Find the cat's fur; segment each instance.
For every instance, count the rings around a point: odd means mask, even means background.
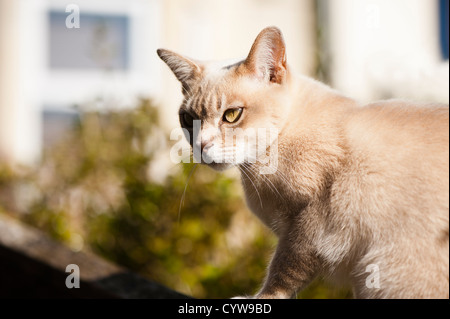
[[[185,98],[180,110],[189,112],[194,118],[201,119],[203,143],[194,136],[191,145],[210,144],[211,158],[231,147],[223,144],[223,131],[225,127],[274,127],[279,129],[278,142],[278,168],[275,174],[258,174],[258,163],[233,163],[240,168],[248,206],[279,238],[278,246],[269,267],[265,282],[256,298],[288,298],[294,296],[319,274],[352,284],[355,298],[449,298],[449,111],[446,105],[412,103],[399,100],[382,101],[368,105],[362,105],[311,79],[293,74],[286,62],[285,45],[281,32],[276,27],[268,27],[259,34],[247,58],[240,62],[225,67],[214,63],[198,62],[167,50],[159,49],[158,54],[169,66],[182,84]],[[221,119],[226,108],[244,106],[243,117],[235,124],[224,123]],[[372,275],[370,265],[378,267],[379,287],[367,283],[368,277]],[[216,169],[228,168],[233,165],[212,162],[210,166]]]

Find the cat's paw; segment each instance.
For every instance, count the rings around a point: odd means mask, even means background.
[[[254,296],[234,296],[236,297],[232,297],[231,299],[255,299]]]

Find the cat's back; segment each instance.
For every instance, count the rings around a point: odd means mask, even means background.
[[[354,194],[361,194],[352,198],[353,204],[375,214],[385,215],[388,222],[397,219],[396,215],[405,213],[410,216],[439,216],[447,221],[448,228],[449,190],[449,107],[444,105],[418,104],[395,100],[379,102],[358,108],[349,113],[344,125],[344,134],[348,157],[338,181],[339,189],[352,190]]]
[[[449,138],[449,109],[447,105],[439,104],[421,104],[398,100],[390,100],[370,104],[359,108],[350,113],[347,119],[345,130],[348,143],[354,152],[359,152],[390,163],[403,162],[405,166],[409,162],[426,161],[439,165],[446,164],[448,172]]]

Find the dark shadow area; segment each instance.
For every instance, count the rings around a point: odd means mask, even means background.
[[[0,214],[0,298],[92,298],[99,299],[110,298],[129,299],[133,298],[148,299],[170,299],[191,298],[157,283],[153,282],[104,260],[100,257],[82,252],[74,252],[67,247],[52,240],[44,234],[9,217]],[[65,270],[68,264],[74,264],[78,266],[80,271],[80,287],[68,289],[66,285],[66,278],[71,274]]]

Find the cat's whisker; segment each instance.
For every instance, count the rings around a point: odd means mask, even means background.
[[[191,170],[188,176],[184,189],[180,202],[178,214],[178,216],[177,221],[179,225],[180,222],[181,212],[181,208],[184,203],[186,191],[188,186],[189,181],[195,170],[198,165],[196,162]]]
[[[278,169],[277,169],[274,174],[278,175],[278,176],[291,190],[295,192],[297,191],[295,187],[292,184],[289,178],[285,174],[284,172]],[[292,160],[278,153],[277,155],[278,159],[284,160],[287,162],[291,162]]]
[[[221,148],[222,152],[222,159],[224,159],[224,162],[232,162],[237,165],[235,161],[237,156],[237,150],[236,146],[225,146]],[[258,174],[257,169],[249,163],[256,163],[258,158],[251,158],[247,155],[246,161],[242,163],[239,163],[239,165],[243,165],[247,170],[247,173],[250,169],[253,174]],[[282,180],[287,187],[294,192],[297,191],[288,177],[280,170],[276,170],[275,174]],[[263,176],[263,180],[273,191],[277,193],[282,197],[280,193],[273,183],[268,177],[263,174],[259,174]],[[279,158],[286,161],[290,161],[289,159],[279,154],[276,155],[280,157]]]
[[[289,178],[281,171],[277,169],[275,173],[284,183],[287,186],[293,191],[296,192],[296,189],[292,184]],[[259,174],[256,172],[256,168],[249,164],[251,163],[255,163],[259,160],[256,158],[250,158],[248,155],[245,163],[240,163],[246,165],[246,167],[251,168],[255,174]],[[287,161],[291,161],[291,160],[285,157],[280,154],[277,154],[278,158]],[[268,181],[274,186],[274,185],[270,179],[266,176],[263,175],[265,174],[261,174],[261,176]]]
[[[282,171],[278,170],[277,170],[276,174],[280,174],[278,176],[283,180],[286,185],[290,187],[291,190],[295,193],[297,192],[297,188],[294,186],[290,180]]]
[[[268,178],[265,174],[261,174],[259,175],[263,178],[263,182],[265,182],[267,186],[280,196],[280,198],[284,198],[283,197],[279,191],[278,190],[278,189],[273,183],[270,178]],[[251,169],[256,170],[256,168],[253,168]]]
[[[243,173],[245,174],[250,181],[254,188],[258,197],[260,202],[261,208],[263,208],[262,200],[258,190],[256,186],[253,182],[249,175],[247,174],[244,167],[240,167],[239,165],[233,165],[236,167]],[[249,174],[251,174],[252,173],[248,171]]]
[[[259,175],[263,177],[263,182],[265,182],[268,187],[280,196],[280,198],[284,198],[283,197],[279,192],[278,190],[269,178],[263,174],[261,174]],[[246,166],[249,170],[252,170],[255,174],[258,172],[255,172],[255,168],[250,165],[249,164],[244,162],[242,165]]]
[[[265,177],[261,174],[260,174],[252,167],[247,163],[243,162],[245,163],[240,164],[248,169],[246,170],[252,171],[254,176],[259,174],[261,177]],[[278,193],[279,194],[275,187],[274,189],[264,178],[260,181],[265,184],[266,184],[268,188],[272,190],[274,193]],[[280,195],[281,197],[281,194]]]
[[[237,150],[236,146],[225,146],[221,148],[222,152],[222,159],[226,162],[234,162],[235,166],[237,165],[235,161],[236,157],[236,150]],[[247,172],[251,170],[252,174],[259,174],[255,168],[249,163],[256,163],[258,158],[249,158],[247,155],[246,161],[238,164],[246,168]],[[275,173],[284,183],[287,186],[293,191],[297,191],[285,174],[281,171],[277,170]],[[282,197],[280,193],[273,183],[268,177],[261,174],[265,183],[271,189],[281,197]],[[281,159],[288,160],[285,156],[280,156]]]

